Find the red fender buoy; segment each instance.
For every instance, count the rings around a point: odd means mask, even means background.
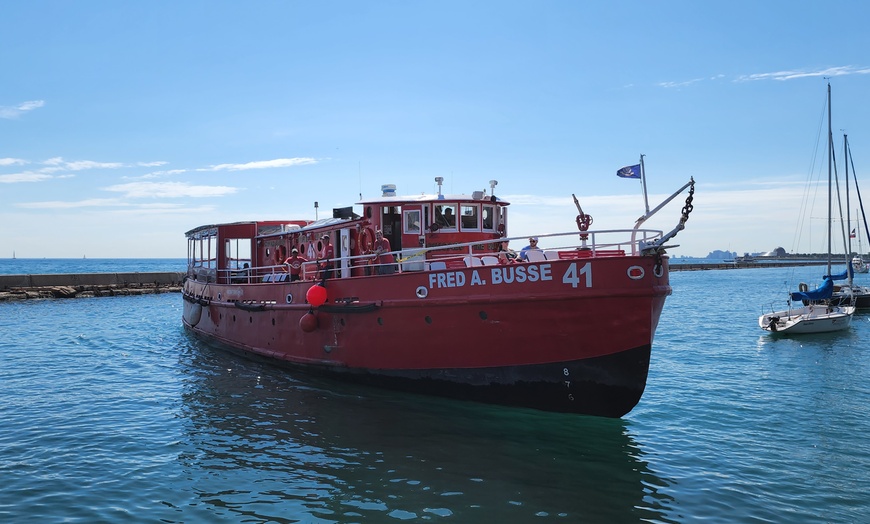
[[[318,307],[322,305],[326,302],[327,298],[327,293],[326,288],[319,284],[317,284],[310,287],[306,293],[306,299],[309,304],[314,307]]]
[[[303,332],[309,333],[314,331],[318,326],[318,320],[316,316],[313,312],[309,311],[309,312],[302,316],[299,322],[300,327]]]

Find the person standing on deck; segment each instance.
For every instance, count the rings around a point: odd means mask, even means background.
[[[321,258],[324,260],[321,264],[321,269],[323,272],[324,278],[331,278],[333,275],[333,269],[334,247],[331,242],[329,233],[322,236],[322,254]]]
[[[379,228],[376,232],[376,239],[374,244],[376,256],[377,272],[381,275],[394,274],[396,269],[394,265],[396,261],[394,255],[390,254],[390,251],[392,251],[390,243],[388,239],[384,237],[382,232]]]
[[[298,249],[294,248],[291,251],[291,256],[284,260],[284,263],[289,274],[290,282],[301,280],[301,276],[302,264],[308,260],[298,254]]]

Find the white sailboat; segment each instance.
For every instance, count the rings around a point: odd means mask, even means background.
[[[834,280],[846,278],[850,275],[849,267],[842,275],[832,276],[831,271],[832,237],[832,209],[833,137],[831,127],[831,88],[829,83],[827,89],[828,129],[828,256],[827,273],[821,286],[812,291],[806,290],[790,293],[789,298],[789,308],[785,310],[775,311],[761,315],[758,320],[759,326],[767,332],[787,334],[803,334],[833,332],[848,329],[855,311],[854,298],[845,303],[831,300],[834,290]]]

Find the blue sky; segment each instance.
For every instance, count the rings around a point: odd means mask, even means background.
[[[397,184],[399,195],[435,191],[434,177],[443,176],[448,192],[471,193],[498,179],[497,194],[511,202],[511,235],[575,230],[573,192],[601,230],[631,227],[644,208],[639,182],[615,177],[616,170],[645,156],[651,207],[693,176],[697,182],[693,213],[672,254],[703,257],[714,248],[753,253],[781,246],[790,251],[823,251],[824,196],[809,197],[814,207],[801,213],[807,186],[821,174],[817,148],[828,77],[833,89],[834,133],[841,158],[842,130],[848,132],[859,178],[870,169],[870,30],[870,4],[856,2],[748,1],[711,2],[585,1],[511,1],[125,2],[87,1],[6,2],[0,34],[0,257],[185,257],[184,231],[203,224],[237,220],[314,218],[314,200],[323,213],[380,194],[381,183]],[[677,223],[683,196],[647,224],[667,231]],[[801,214],[814,231],[798,232]]]

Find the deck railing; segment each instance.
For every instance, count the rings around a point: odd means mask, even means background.
[[[418,247],[393,251],[383,255],[393,255],[396,261],[385,264],[375,263],[378,255],[373,253],[355,256],[339,257],[327,260],[311,260],[303,263],[302,276],[304,280],[319,280],[325,278],[325,264],[332,264],[330,279],[377,274],[380,266],[393,266],[395,273],[492,265],[500,264],[498,257],[501,253],[497,246],[505,242],[519,241],[525,243],[528,237],[503,237],[502,238],[428,247]],[[647,245],[662,237],[663,232],[659,230],[608,230],[537,235],[540,251],[534,254],[532,262],[540,261],[637,255],[643,245]],[[225,284],[232,283],[290,282],[286,265],[269,265],[237,269],[209,270],[208,275],[195,271],[188,272],[192,278]]]

